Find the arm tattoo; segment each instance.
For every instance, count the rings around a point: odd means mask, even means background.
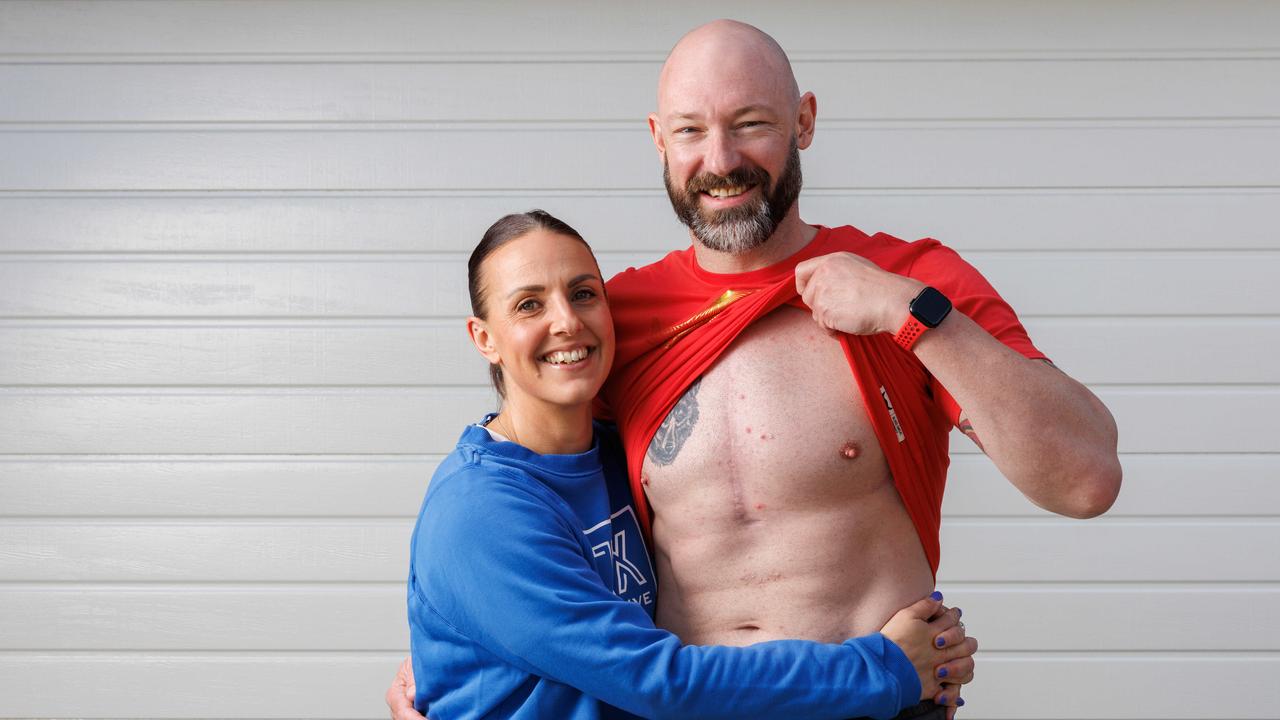
[[[663,421],[649,445],[647,456],[652,462],[660,466],[666,466],[672,464],[690,435],[699,417],[698,403],[696,399],[702,378],[698,378],[687,390]]]
[[[959,421],[958,429],[972,440],[977,447],[985,453],[985,449],[970,420],[966,416]]]

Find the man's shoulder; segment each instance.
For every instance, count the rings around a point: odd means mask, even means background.
[[[671,251],[657,261],[637,267],[629,267],[616,274],[605,283],[609,293],[625,292],[671,276],[676,273],[686,271],[691,261],[692,245],[681,250]]]
[[[871,260],[885,269],[900,274],[907,274],[918,259],[926,255],[938,254],[958,257],[956,253],[934,238],[929,237],[909,241],[884,232],[867,233],[851,225],[831,228],[828,242],[836,249],[849,251]]]

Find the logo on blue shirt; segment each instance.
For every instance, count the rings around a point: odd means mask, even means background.
[[[610,559],[613,565],[614,591],[618,596],[626,600],[639,603],[650,609],[655,600],[652,590],[652,571],[637,519],[631,506],[627,505],[614,513],[609,518],[586,530],[594,558]]]

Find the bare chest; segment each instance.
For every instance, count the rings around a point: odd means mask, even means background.
[[[643,477],[653,509],[668,522],[675,520],[667,511],[679,512],[679,522],[751,522],[777,512],[814,511],[845,505],[868,493],[882,491],[890,482],[889,473],[840,343],[820,329],[806,312],[783,306],[755,323],[743,333],[677,404],[651,443],[643,465]]]

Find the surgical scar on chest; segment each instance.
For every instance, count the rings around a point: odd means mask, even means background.
[[[657,466],[667,466],[673,463],[692,432],[699,418],[699,409],[697,397],[701,381],[700,377],[686,391],[661,424],[650,443],[646,455]]]

